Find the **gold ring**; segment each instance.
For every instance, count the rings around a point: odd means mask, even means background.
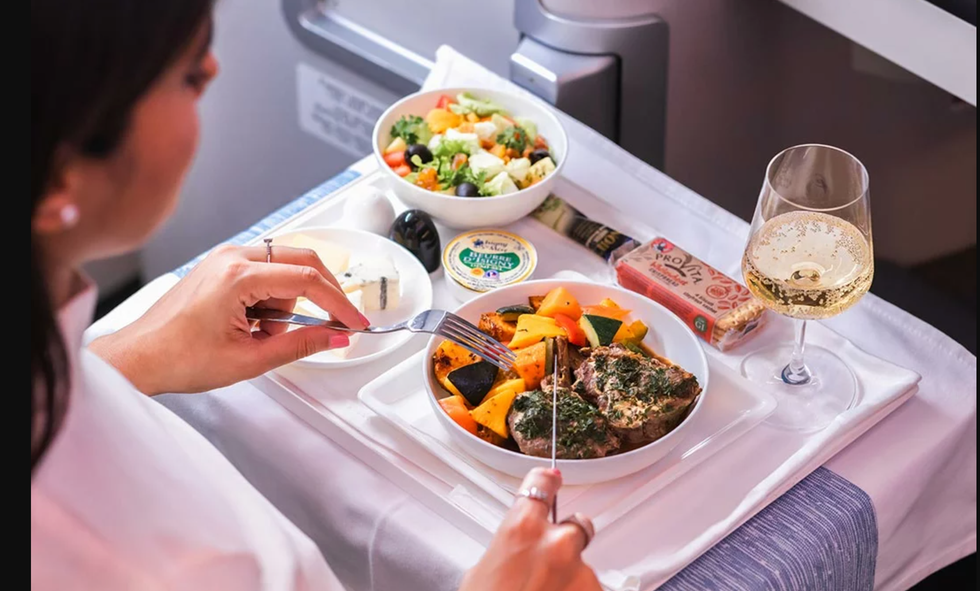
[[[585,543],[583,546],[583,551],[590,544],[595,535],[595,531],[594,526],[589,519],[580,513],[576,513],[563,519],[559,522],[560,525],[569,524],[576,526],[582,532],[585,537]]]

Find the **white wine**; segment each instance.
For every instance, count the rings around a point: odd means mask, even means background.
[[[850,222],[828,214],[805,211],[797,211],[779,215],[767,221],[751,239],[743,258],[742,267],[747,286],[765,305],[780,314],[801,319],[822,319],[837,315],[856,303],[870,288],[874,271],[872,246],[862,232]]]

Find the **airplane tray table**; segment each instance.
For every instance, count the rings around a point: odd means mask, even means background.
[[[976,550],[976,358],[939,331],[871,294],[843,316],[821,324],[831,330],[813,330],[814,341],[834,347],[849,361],[860,363],[862,376],[877,376],[851,414],[824,433],[835,445],[773,430],[761,424],[656,493],[634,516],[605,528],[589,557],[604,573],[610,586],[627,586],[638,573],[646,590],[662,584],[664,589],[906,589],[926,575]],[[354,398],[361,388],[420,349],[425,338],[416,338],[384,360],[335,374],[295,368],[210,393],[161,397],[161,401],[206,435],[264,495],[315,540],[348,589],[454,590],[461,572],[477,560],[483,546],[419,502],[440,482],[326,409],[355,408],[373,424],[388,425]],[[745,223],[638,160],[578,122],[559,114],[569,133],[570,159],[558,192],[590,216],[642,239],[653,228],[728,275],[737,275],[748,228]],[[367,159],[231,240],[243,244],[287,223],[311,223],[310,207],[330,204],[345,184],[366,180],[376,165]],[[426,86],[486,86],[521,91],[445,46]],[[178,280],[185,268],[157,278],[90,329],[88,339],[117,329],[136,318]],[[887,371],[896,364],[923,375],[916,394],[873,428],[870,423],[890,406],[871,403],[871,395],[915,380],[909,373]],[[730,365],[766,340],[791,339],[787,324],[771,321],[762,336],[726,357],[709,350],[712,361]],[[323,418],[314,430],[265,394],[296,406],[309,405]],[[602,281],[606,269],[586,263],[584,274]],[[727,456],[751,457],[753,461],[726,468]],[[838,426],[846,423],[852,435],[838,439]],[[634,521],[648,525],[642,532],[630,527]],[[562,269],[541,268],[543,278]],[[911,390],[892,399],[898,405]]]
[[[773,410],[773,400],[734,372],[740,357],[767,343],[781,331],[773,326],[731,354],[723,354],[708,347],[713,380],[706,401],[718,397],[687,437],[668,458],[633,476],[586,487],[571,487],[561,497],[567,511],[582,510],[594,516],[603,533],[587,551],[587,557],[602,573],[609,588],[642,588],[658,582],[667,574],[658,563],[669,555],[671,568],[683,567],[681,556],[695,558],[900,405],[913,393],[919,376],[868,355],[829,330],[815,326],[811,338],[844,353],[856,371],[862,391],[858,402],[828,429],[811,435],[788,434],[758,424]],[[434,420],[411,425],[399,420],[379,420],[354,396],[359,389],[362,401],[388,419],[396,417],[389,405],[410,398],[414,420],[424,421],[428,407],[418,375],[421,357],[417,354],[392,369],[387,361],[368,363],[363,370],[320,370],[297,366],[283,367],[268,378],[278,386],[262,390],[359,458],[404,487],[427,506],[482,543],[486,543],[513,497],[516,481],[488,468],[455,449]],[[536,278],[573,271],[599,282],[610,280],[609,270],[599,257],[529,217],[507,228],[536,245],[540,260]],[[370,174],[321,203],[252,240],[258,242],[267,235],[341,223],[345,199],[359,196],[364,185],[383,187],[380,175]],[[724,493],[714,492],[711,512],[700,506],[689,506],[687,511],[664,510],[658,500],[664,494],[694,499],[700,490],[714,489],[726,482]],[[560,180],[554,192],[580,210],[599,210],[599,199],[566,180]],[[684,520],[686,527],[677,527],[657,542],[658,551],[632,543],[641,533],[668,523],[669,513]],[[603,220],[642,240],[651,237],[655,231],[627,219],[623,213],[607,212]],[[435,306],[451,309],[456,303],[436,272],[433,284]],[[767,443],[764,455],[738,445],[737,438],[756,429]],[[768,466],[735,485],[731,473],[752,473],[759,464]],[[423,346],[426,337],[415,337],[402,352],[415,352]],[[443,245],[458,232],[441,227]],[[390,195],[397,212],[406,208]],[[701,465],[694,478],[684,474]],[[379,376],[361,388],[364,378]],[[772,318],[772,325],[783,324],[782,319]]]

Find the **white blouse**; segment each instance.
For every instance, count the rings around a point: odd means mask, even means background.
[[[31,590],[81,590],[336,591],[344,590],[313,543],[256,490],[205,438],[166,408],[140,393],[111,366],[81,347],[83,330],[90,324],[96,292],[91,287],[70,301],[58,314],[71,365],[71,390],[67,415],[59,433],[33,475],[31,493]]]

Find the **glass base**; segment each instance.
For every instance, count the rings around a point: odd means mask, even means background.
[[[793,353],[793,346],[788,344],[764,349],[747,356],[741,363],[741,373],[751,381],[758,384],[765,384],[778,403],[777,409],[767,420],[767,424],[788,430],[803,432],[814,432],[824,429],[840,414],[852,406],[857,394],[857,382],[854,374],[844,361],[827,349],[809,345],[805,349],[805,362],[812,375],[810,380],[803,384],[790,384],[783,380],[783,373]]]

